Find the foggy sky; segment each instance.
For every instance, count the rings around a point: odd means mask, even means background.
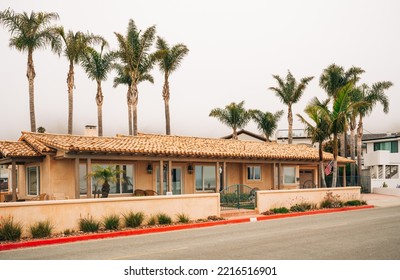
[[[114,32],[125,34],[129,19],[133,19],[140,30],[156,25],[158,35],[166,39],[169,44],[185,43],[190,51],[180,67],[170,78],[171,99],[170,103],[172,134],[207,137],[222,137],[232,132],[216,119],[208,116],[211,109],[244,100],[246,108],[274,112],[283,109],[285,114],[279,123],[279,129],[287,129],[286,108],[268,88],[276,85],[271,75],[286,76],[288,69],[298,80],[306,76],[314,76],[300,102],[294,106],[293,113],[303,113],[304,106],[315,96],[325,98],[326,94],[319,86],[319,76],[328,65],[335,63],[347,69],[353,65],[365,69],[361,82],[369,84],[385,80],[393,81],[394,85],[387,93],[390,100],[389,114],[385,115],[379,104],[371,116],[364,120],[365,133],[400,131],[400,77],[399,73],[400,57],[400,2],[395,0],[363,1],[320,1],[316,0],[250,1],[215,0],[191,1],[98,1],[15,1],[1,0],[0,11],[10,7],[17,12],[45,11],[58,13],[60,18],[56,23],[68,30],[88,32],[104,36],[108,41],[111,49],[116,49],[117,43]],[[1,122],[0,139],[17,140],[21,131],[30,131],[28,99],[28,84],[26,76],[27,55],[9,47],[9,32],[0,25],[0,81]],[[34,52],[34,60],[36,73],[35,92],[36,125],[45,127],[48,133],[67,133],[68,100],[66,83],[68,64],[66,57],[56,55],[48,49]],[[139,85],[138,122],[139,131],[149,133],[165,133],[164,106],[162,95],[163,78],[157,66],[152,71],[155,80],[155,84],[145,83]],[[105,136],[128,133],[126,96],[127,88],[122,85],[113,89],[112,82],[116,72],[111,72],[107,81],[103,82],[104,103],[103,108],[103,124]],[[75,68],[74,112],[74,134],[82,134],[85,124],[97,125],[97,109],[95,101],[96,83],[89,79],[78,64]],[[256,126],[251,122],[245,129],[258,133]],[[295,116],[294,128],[303,128]]]

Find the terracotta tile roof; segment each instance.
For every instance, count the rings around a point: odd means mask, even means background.
[[[0,155],[4,157],[25,157],[40,156],[41,154],[34,150],[31,146],[24,142],[20,141],[0,141]]]
[[[293,160],[318,161],[318,150],[302,145],[295,145],[236,140],[192,137],[143,134],[136,136],[96,137],[69,135],[47,134],[23,132],[22,140],[26,141],[30,144],[34,143],[38,145],[42,144],[52,149],[62,150],[66,152],[105,152],[160,156],[197,157],[220,158],[240,158],[270,160]],[[332,160],[333,156],[329,153],[324,153],[324,160]],[[344,158],[338,158],[338,163],[350,162],[352,161]]]

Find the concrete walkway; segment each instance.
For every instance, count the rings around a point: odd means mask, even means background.
[[[385,195],[379,194],[369,193],[371,194],[361,194],[361,199],[366,201],[368,205],[373,205],[376,207],[384,207],[399,206],[400,204],[400,196]]]

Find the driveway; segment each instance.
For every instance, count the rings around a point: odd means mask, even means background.
[[[366,194],[361,194],[361,199],[366,201],[368,205],[373,205],[376,207],[383,207],[400,206],[400,196],[385,195],[379,194],[370,193]]]

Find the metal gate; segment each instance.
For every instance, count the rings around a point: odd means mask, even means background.
[[[256,209],[256,190],[258,190],[245,185],[238,184],[229,186],[220,191],[220,204],[221,210],[244,209]]]

